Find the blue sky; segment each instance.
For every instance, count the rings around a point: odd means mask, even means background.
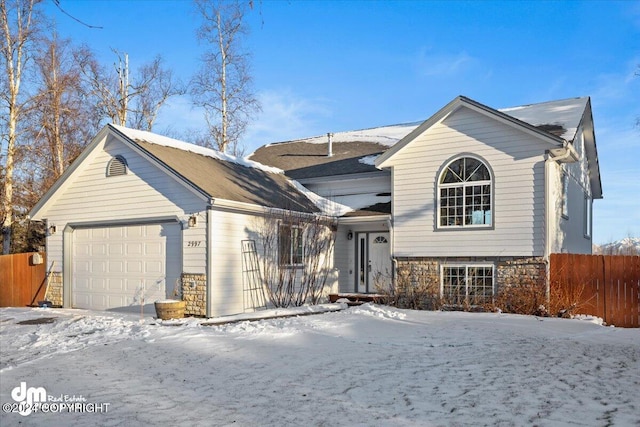
[[[640,77],[634,76],[640,64],[640,1],[571,1],[439,2],[433,1],[379,2],[263,1],[247,16],[251,31],[244,44],[251,53],[255,89],[264,107],[242,141],[249,153],[262,144],[342,131],[425,120],[457,95],[464,95],[495,108],[499,108],[580,96],[591,96],[604,194],[604,199],[594,201],[594,243],[601,243],[628,237],[640,237],[640,128],[635,124],[640,115]],[[132,69],[161,53],[167,65],[186,82],[196,70],[201,49],[194,35],[199,20],[189,1],[82,1],[60,0],[61,6],[74,17],[103,29],[88,29],[60,12],[50,0],[45,5],[45,12],[56,21],[60,35],[91,46],[105,63],[115,60],[110,48],[128,53]],[[188,98],[174,99],[160,116],[154,131],[181,132],[203,126],[202,112],[192,109]]]

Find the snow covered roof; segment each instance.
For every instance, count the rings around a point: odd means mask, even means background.
[[[540,129],[553,134],[567,141],[572,141],[575,137],[589,99],[588,97],[580,97],[567,99],[500,109],[498,111],[505,113],[517,119],[534,126]]]
[[[335,143],[348,142],[367,142],[374,143],[388,147],[392,146],[423,122],[415,122],[356,130],[332,133],[332,140]],[[312,144],[327,144],[327,134],[319,136],[311,137],[292,141],[269,144],[266,146],[285,144],[290,144],[300,142]]]
[[[269,144],[260,148],[250,156],[252,160],[284,170],[287,176],[296,179],[371,172],[376,170],[375,163],[376,158],[414,131],[425,122],[406,123],[358,130],[332,133],[332,148],[333,156],[328,157],[328,136],[324,135],[283,142]],[[495,110],[489,107],[485,108],[498,114],[503,114],[534,128],[543,135],[547,133],[553,138],[560,138],[572,141],[581,122],[589,101],[588,96],[519,106]]]
[[[234,163],[243,166],[253,168],[272,173],[284,173],[281,169],[276,168],[243,158],[234,156],[211,149],[150,132],[128,128],[113,124],[108,125],[113,127],[128,138],[135,141],[141,141],[178,149],[213,158],[219,160]]]
[[[268,207],[287,209],[303,212],[316,212],[320,210],[315,201],[310,198],[276,168],[266,167],[258,163],[231,156],[209,149],[151,133],[113,125],[109,125],[145,152],[162,163],[210,197]]]

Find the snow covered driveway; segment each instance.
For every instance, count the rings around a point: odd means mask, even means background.
[[[517,426],[640,426],[640,330],[604,327],[592,322],[499,314],[405,311],[374,305],[367,305],[338,312],[213,326],[201,326],[202,319],[188,319],[180,326],[168,326],[149,317],[64,309],[0,309],[0,401],[5,409],[11,409],[12,391],[20,386],[45,388],[48,400],[62,403],[25,416],[2,411],[0,425],[131,426],[163,425],[254,426]],[[20,320],[54,318],[51,324],[19,325]],[[74,411],[60,409],[67,400],[67,408],[79,402]]]

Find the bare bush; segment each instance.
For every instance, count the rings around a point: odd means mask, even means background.
[[[498,292],[495,297],[493,303],[485,305],[485,309],[493,311],[499,309],[504,312],[511,313],[529,315],[536,315],[540,316],[547,315],[547,300],[546,285],[544,280],[526,279],[520,282],[503,286]]]
[[[552,283],[550,287],[549,308],[551,315],[568,318],[572,317],[576,314],[596,296],[586,298],[585,291],[587,282],[581,280],[576,283],[570,284],[564,284],[557,282]]]
[[[412,309],[433,310],[438,309],[442,307],[442,300],[440,296],[439,276],[431,269],[411,264],[398,268],[396,274],[396,280],[390,282],[386,280],[387,286],[377,286],[377,291],[384,296],[388,304],[400,308]]]
[[[321,299],[330,274],[332,270],[332,255],[335,242],[336,220],[333,218],[290,211],[273,210],[264,219],[259,231],[263,250],[262,263],[263,278],[268,296],[272,304],[277,307],[301,306],[306,303],[317,304]]]

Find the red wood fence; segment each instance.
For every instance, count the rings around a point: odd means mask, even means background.
[[[22,254],[4,255],[0,255],[0,307],[22,307],[36,304],[40,301],[44,300],[46,287],[46,255],[42,253],[20,253]],[[38,264],[38,257],[41,257],[40,262]]]
[[[570,300],[575,303],[574,314],[589,314],[602,318],[607,324],[622,327],[640,327],[640,256],[556,254],[552,254],[550,258],[550,288],[551,304],[561,304]]]

